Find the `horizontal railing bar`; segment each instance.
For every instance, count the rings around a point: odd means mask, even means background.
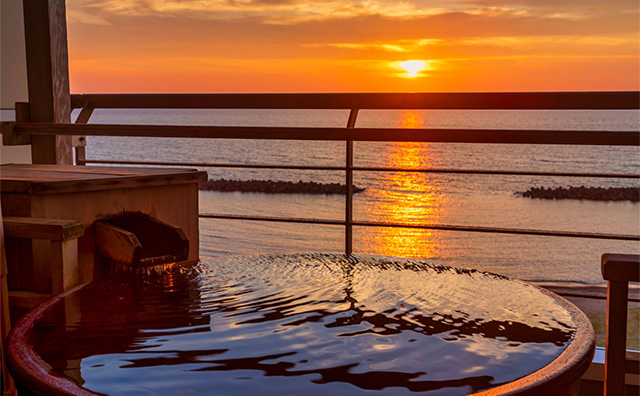
[[[83,124],[31,123],[11,123],[16,134],[38,135],[126,136],[135,137],[188,138],[245,139],[344,141],[348,140],[359,141],[433,142],[462,143],[523,144],[590,145],[625,146],[640,146],[640,132],[632,131],[518,130],[486,129],[376,128],[304,127],[252,127],[141,125]]]
[[[578,232],[541,230],[500,228],[475,226],[463,226],[439,224],[434,224],[424,225],[405,223],[375,222],[363,221],[353,221],[354,226],[368,226],[381,227],[404,228],[427,229],[453,231],[478,232],[489,233],[510,234],[540,236],[567,237],[578,238],[617,240],[640,241],[640,235]]]
[[[640,241],[640,235],[596,233],[523,229],[500,228],[472,226],[466,226],[439,224],[420,224],[381,222],[363,221],[352,221],[353,226],[425,229],[450,231],[473,232],[541,236],[566,237],[594,239]],[[344,226],[347,222],[338,220],[311,219],[262,216],[253,216],[225,214],[200,213],[200,217],[205,218],[278,222],[318,224],[331,225],[339,225]]]
[[[198,217],[205,218],[236,220],[263,221],[272,222],[297,223],[331,225],[345,226],[345,221],[338,220],[322,219],[298,218],[273,217],[269,216],[252,216],[244,215],[222,214],[200,213]]]
[[[242,164],[220,163],[192,162],[175,162],[153,161],[126,161],[104,160],[86,160],[86,164],[103,164],[126,165],[140,165],[163,166],[189,166],[217,168],[233,168],[256,169],[277,169],[300,170],[312,170],[335,171],[345,171],[345,166],[313,166],[291,165],[278,165],[256,164]]]
[[[249,94],[93,94],[71,95],[71,108],[81,108],[87,101],[96,108],[166,108],[251,109],[533,109],[538,110],[561,109],[640,109],[640,94],[636,91],[624,91],[612,92],[602,91],[600,92],[512,92],[490,93],[341,93]]]
[[[566,177],[610,178],[640,179],[640,174],[599,173],[560,172],[519,171],[501,170],[484,170],[462,169],[430,168],[419,169],[407,168],[373,167],[353,167],[354,171],[389,172],[406,172],[429,173],[460,174],[502,175],[527,176],[543,176]]]
[[[427,168],[416,169],[412,168],[371,167],[353,167],[353,171],[391,172],[441,173],[446,174],[470,174],[493,175],[536,176],[573,177],[604,178],[640,179],[640,174],[596,173],[548,172],[524,171],[483,170],[463,169]],[[163,166],[181,166],[221,168],[262,169],[314,170],[345,171],[347,167],[341,166],[313,166],[291,165],[246,164],[215,163],[197,162],[142,161],[91,160],[85,160],[86,164],[140,165]]]

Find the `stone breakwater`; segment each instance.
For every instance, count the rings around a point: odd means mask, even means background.
[[[560,187],[556,188],[534,187],[520,194],[524,197],[544,199],[573,199],[603,201],[629,201],[636,202],[640,201],[640,188],[636,187],[625,187],[621,188],[611,187],[607,188],[597,187]]]
[[[257,192],[271,194],[291,194],[295,193],[304,194],[338,194],[345,195],[346,191],[346,185],[337,183],[328,183],[306,182],[301,181],[295,182],[291,182],[267,180],[234,180],[218,179],[216,180],[209,180],[199,184],[199,189],[205,191],[238,192]],[[353,186],[353,192],[358,193],[362,192],[366,189]]]

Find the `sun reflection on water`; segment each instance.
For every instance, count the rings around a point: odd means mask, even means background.
[[[447,198],[441,190],[441,180],[435,175],[416,172],[388,172],[379,175],[380,188],[371,189],[376,205],[366,214],[371,220],[398,223],[423,224],[437,224],[449,206]],[[389,227],[368,227],[356,230],[356,250],[364,252],[385,255],[421,258],[433,258],[442,259],[448,257],[446,242],[440,238],[442,233],[429,230]],[[412,169],[426,168],[434,166],[435,162],[434,152],[428,143],[404,142],[393,142],[388,145],[386,151],[381,153],[388,167]],[[404,111],[398,126],[404,128],[420,128],[425,124],[423,112],[415,111]]]

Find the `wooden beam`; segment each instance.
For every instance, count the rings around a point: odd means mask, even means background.
[[[31,121],[38,122],[70,123],[70,101],[65,0],[23,0],[25,25],[25,42],[27,61],[27,70],[30,117]],[[31,142],[33,163],[58,164],[72,164],[71,136],[33,136]]]
[[[116,136],[178,138],[255,139],[305,140],[334,140],[419,142],[526,144],[588,145],[640,146],[640,133],[636,131],[522,130],[494,129],[381,128],[302,127],[211,126],[189,125],[130,125],[108,124],[62,124],[40,123],[15,123],[14,129],[17,134],[27,134],[32,136],[55,135]]]
[[[634,109],[640,108],[640,96],[637,91],[602,91],[598,92],[510,92],[488,93],[328,93],[244,94],[94,94],[72,95],[72,108],[82,108],[88,101],[96,108],[182,108],[287,109],[451,109]]]

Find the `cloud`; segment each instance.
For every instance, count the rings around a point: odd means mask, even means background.
[[[171,24],[190,24],[198,21],[222,23],[233,29],[239,26],[253,32],[257,31],[255,25],[283,26],[299,25],[307,29],[316,29],[318,23],[323,25],[321,30],[325,32],[328,28],[337,27],[342,30],[330,34],[361,34],[363,29],[372,30],[372,26],[362,27],[363,23],[382,23],[374,28],[386,29],[384,25],[395,25],[399,32],[408,32],[411,39],[417,36],[409,33],[419,28],[429,33],[419,35],[439,37],[438,30],[454,36],[467,33],[456,34],[453,30],[464,32],[473,31],[473,35],[485,36],[497,33],[485,33],[483,29],[487,27],[489,32],[510,29],[510,34],[528,29],[537,24],[541,28],[558,29],[558,24],[551,26],[550,22],[596,22],[607,26],[619,17],[626,22],[633,18],[633,29],[638,30],[638,6],[627,0],[610,0],[621,10],[617,15],[614,8],[603,11],[598,2],[587,0],[584,6],[568,7],[576,4],[577,0],[465,0],[454,1],[430,0],[325,0],[314,1],[293,0],[68,0],[69,23],[92,24],[126,23],[125,19],[154,18],[159,19],[167,18],[172,19]],[[564,28],[571,31],[576,24],[569,24]],[[585,23],[583,30],[587,34],[590,27]],[[442,20],[450,26],[441,26]]]
[[[588,18],[589,14],[581,10],[571,12],[569,11],[563,11],[542,9],[526,8],[515,8],[491,6],[492,7],[472,8],[465,9],[464,12],[470,15],[478,15],[488,17],[509,17],[513,18],[526,17],[531,17],[545,19],[554,19],[577,20]]]
[[[379,50],[393,52],[404,52],[417,49],[429,45],[434,45],[443,41],[439,39],[419,39],[417,40],[399,40],[390,42],[364,43],[332,43],[310,44],[303,44],[302,47],[319,48],[333,48],[359,50]]]
[[[375,43],[371,44],[361,43],[328,43],[326,44],[320,44],[302,45],[308,47],[331,47],[349,49],[363,50],[368,49],[378,49],[386,51],[397,52],[404,52],[407,50],[401,46],[392,44],[383,44]]]
[[[149,16],[228,21],[236,19],[259,18],[263,23],[278,24],[292,24],[313,21],[352,18],[373,15],[382,15],[392,18],[409,18],[446,12],[447,8],[418,7],[414,2],[403,0],[327,0],[319,1],[285,0],[128,0],[68,0],[68,9],[82,9],[85,15],[92,13],[101,15],[124,16]],[[89,17],[79,22],[90,21]]]
[[[69,0],[68,12],[82,16],[69,23],[69,39],[73,49],[82,48],[81,54],[98,56],[102,52],[125,52],[134,56],[145,56],[161,51],[168,56],[187,56],[191,54],[207,53],[240,58],[259,56],[272,58],[330,56],[355,58],[365,56],[377,57],[416,56],[427,51],[442,57],[456,56],[456,52],[480,55],[481,51],[498,52],[500,48],[519,53],[535,48],[541,52],[545,46],[551,50],[564,43],[569,49],[573,43],[583,51],[597,53],[604,45],[637,54],[638,36],[638,19],[631,12],[613,16],[605,13],[584,18],[562,19],[550,17],[548,13],[525,11],[520,13],[503,9],[472,12],[453,11],[426,15],[391,17],[379,14],[319,20],[308,20],[287,24],[264,23],[263,17],[255,16],[215,20],[168,16],[164,13],[138,15],[141,10],[129,11],[134,3],[155,3],[150,0],[134,2],[130,0]],[[255,7],[266,2],[277,4],[269,7],[290,6],[296,1],[256,0],[243,2]],[[99,17],[93,21],[101,25],[86,25],[78,21],[91,21],[92,12]],[[328,0],[317,4],[335,6],[334,0]],[[350,8],[355,2],[344,1],[343,5]],[[200,5],[211,4],[211,0],[203,0]],[[107,12],[97,6],[115,10]],[[196,4],[190,0],[181,5]],[[589,50],[588,45],[598,46]]]
[[[201,60],[207,64],[231,65],[228,60],[251,63],[259,74],[270,64],[296,65],[309,68],[302,60],[323,59],[337,70],[365,59],[382,64],[410,59],[441,61],[438,73],[444,73],[450,62],[466,62],[472,59],[510,62],[530,59],[535,62],[569,58],[588,63],[590,59],[616,59],[629,63],[638,58],[638,16],[632,12],[596,12],[590,7],[553,7],[550,1],[540,0],[541,7],[532,7],[533,1],[475,0],[452,2],[439,1],[325,0],[306,2],[299,0],[116,0],[68,0],[70,54],[74,67],[116,64],[142,69],[152,67],[159,58],[177,70],[188,59],[189,68],[195,69],[192,60]],[[112,60],[102,59],[106,56],[114,56]],[[153,61],[139,65],[145,59]],[[570,1],[557,0],[564,5]],[[613,1],[628,6],[627,2]]]
[[[81,24],[94,25],[110,25],[111,23],[105,18],[95,14],[91,13],[84,12],[79,10],[72,9],[67,11],[67,22],[71,24],[77,23]]]
[[[552,44],[556,45],[560,44],[577,45],[600,45],[607,46],[632,45],[638,43],[638,38],[633,36],[613,37],[591,36],[560,36],[550,35],[548,36],[512,37],[500,37],[476,38],[459,40],[454,44],[467,45],[483,45],[502,46],[529,45],[533,44],[542,46]]]
[[[456,3],[460,5],[473,5],[488,6],[511,7],[520,7],[522,6],[536,8],[559,9],[600,9],[604,8],[611,9],[638,9],[638,4],[637,0],[609,0],[605,1],[599,0],[457,0]]]

